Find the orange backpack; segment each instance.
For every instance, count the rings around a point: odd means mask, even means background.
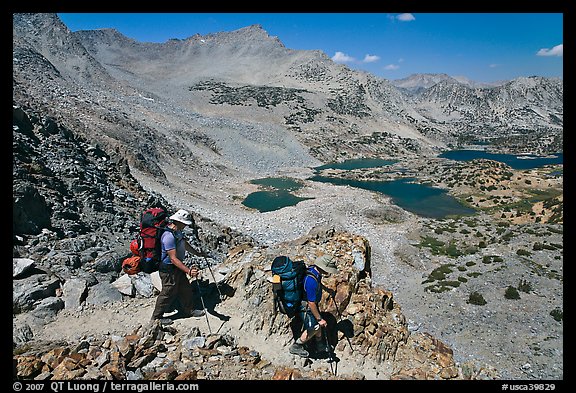
[[[137,274],[140,270],[140,256],[136,255],[135,256],[129,257],[125,259],[124,260],[122,264],[122,270],[129,275]]]

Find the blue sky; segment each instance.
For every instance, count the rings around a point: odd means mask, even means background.
[[[563,77],[563,13],[320,13],[138,13],[59,13],[60,18],[72,31],[103,28],[115,28],[123,34],[138,41],[163,43],[172,38],[184,39],[197,33],[201,35],[234,30],[258,23],[272,36],[276,36],[287,48],[299,50],[321,50],[334,60],[353,69],[363,70],[387,79],[400,79],[415,73],[445,73],[452,76],[464,76],[477,82],[493,82],[527,76]]]

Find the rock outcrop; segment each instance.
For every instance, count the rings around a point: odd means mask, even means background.
[[[221,334],[196,328],[189,331],[180,331],[173,327],[150,322],[123,336],[86,337],[78,342],[70,343],[23,341],[14,351],[15,376],[22,379],[50,380],[93,379],[131,380],[152,379],[156,380],[285,379],[366,379],[366,375],[359,371],[336,375],[324,367],[308,367],[306,362],[300,365],[278,363],[265,357],[257,350],[238,344],[238,338],[249,333],[262,334],[281,349],[283,338],[290,338],[292,334],[286,315],[275,312],[269,279],[271,258],[280,253],[309,261],[326,252],[337,257],[340,273],[324,278],[325,295],[321,303],[323,315],[329,323],[328,336],[335,359],[356,362],[367,367],[376,367],[385,379],[497,379],[496,371],[488,367],[479,368],[469,365],[458,366],[454,361],[452,350],[446,344],[426,333],[411,334],[400,308],[389,291],[371,286],[370,279],[370,248],[367,240],[357,235],[329,230],[318,231],[303,238],[268,249],[253,248],[248,245],[232,249],[227,259],[218,267],[218,271],[227,273],[217,284],[222,288],[217,293],[214,285],[204,293],[204,297],[223,295],[221,310],[240,315],[243,322],[237,332]],[[18,330],[21,336],[27,333],[23,330]]]

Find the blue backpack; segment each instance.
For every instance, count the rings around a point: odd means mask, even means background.
[[[291,318],[300,310],[300,305],[303,298],[304,288],[304,279],[307,274],[307,267],[303,261],[292,261],[288,256],[278,256],[273,260],[271,268],[273,276],[272,279],[275,309]]]

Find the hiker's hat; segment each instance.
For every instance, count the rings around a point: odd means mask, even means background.
[[[336,266],[335,260],[332,256],[326,255],[324,255],[319,257],[315,260],[314,264],[322,270],[326,272],[331,274],[335,274],[339,272]]]
[[[189,225],[192,223],[192,219],[190,213],[183,209],[181,209],[169,217],[170,220],[175,221],[176,221]]]

